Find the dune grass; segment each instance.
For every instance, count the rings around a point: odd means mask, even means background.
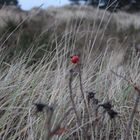
[[[35,12],[32,10],[26,15],[29,16],[22,25],[9,36],[9,35],[15,28],[9,31],[6,25],[1,27],[1,42],[3,43],[8,36],[8,39],[1,48],[0,59],[1,68],[0,69],[0,139],[5,140],[45,140],[47,133],[46,119],[48,114],[41,112],[36,112],[36,107],[34,103],[41,103],[46,104],[54,109],[53,115],[51,119],[51,130],[53,130],[61,119],[63,120],[60,126],[61,130],[64,127],[64,131],[60,136],[60,132],[55,133],[51,138],[54,140],[62,139],[60,140],[85,140],[86,138],[93,140],[117,140],[124,139],[129,117],[133,109],[137,93],[133,87],[128,82],[112,73],[112,71],[129,79],[132,79],[134,83],[136,83],[139,88],[139,81],[140,77],[139,66],[140,65],[139,52],[136,52],[135,47],[139,42],[139,27],[138,22],[130,22],[130,20],[139,17],[139,15],[132,15],[125,13],[111,13],[97,9],[93,9],[89,7],[65,7],[61,8],[51,8],[47,11],[38,9],[34,16],[29,17]],[[81,92],[77,65],[72,64],[70,61],[70,55],[80,54],[80,66],[82,82],[82,86],[85,96],[88,97],[88,92],[95,92],[95,98],[98,99],[100,104],[110,101],[113,106],[113,110],[117,111],[118,115],[113,120],[101,107],[98,112],[98,120],[95,108],[97,105],[91,103],[88,107],[88,113],[85,106]],[[135,114],[130,135],[130,139],[140,140],[140,136],[139,107]],[[80,120],[80,127],[77,123],[76,115],[72,109],[63,119],[65,114],[72,106],[70,94],[69,83],[70,71],[72,68],[74,72],[72,79],[72,92],[76,110]],[[127,18],[127,23],[125,26],[123,16]],[[19,20],[23,21],[25,17],[24,17]],[[68,12],[69,16],[66,16]]]

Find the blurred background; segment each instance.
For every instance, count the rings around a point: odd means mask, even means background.
[[[109,8],[114,9],[119,9],[126,6],[126,7],[131,8],[138,10],[140,9],[140,1],[138,0],[122,0],[124,1],[120,0],[37,0],[33,1],[25,0],[1,0],[0,3],[1,6],[6,5],[15,5],[19,7],[24,10],[29,10],[33,8],[34,7],[38,7],[42,5],[42,8],[46,8],[52,6],[56,6],[58,7],[70,4],[73,5],[79,5],[84,4],[88,5],[97,6],[100,8],[106,9],[104,8],[111,9]]]

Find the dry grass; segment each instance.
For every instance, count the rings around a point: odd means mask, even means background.
[[[82,99],[79,82],[78,74],[74,73],[72,85],[74,100],[76,104],[76,108],[81,120],[81,127],[89,131],[85,132],[90,136],[90,140],[123,140],[129,116],[132,110],[135,100],[135,90],[122,79],[114,75],[111,70],[132,80],[139,85],[140,77],[139,67],[140,63],[139,55],[134,48],[140,42],[139,33],[140,23],[138,22],[139,18],[139,14],[134,15],[122,12],[116,13],[112,13],[89,7],[69,7],[55,8],[50,8],[46,10],[34,9],[27,12],[21,11],[22,16],[15,16],[11,17],[17,24],[17,26],[22,23],[20,27],[16,29],[15,28],[7,34],[6,30],[2,31],[1,40],[3,44],[0,56],[1,57],[0,62],[1,66],[0,71],[0,140],[44,140],[44,137],[47,133],[44,127],[45,117],[42,113],[36,113],[34,103],[39,102],[48,104],[53,106],[55,110],[52,119],[52,129],[56,126],[63,116],[71,106],[71,103],[69,91],[69,72],[72,67],[77,72],[77,67],[70,63],[70,55],[79,53],[81,66],[83,88],[84,92],[89,91],[96,91],[96,97],[102,102],[111,101],[113,105],[113,109],[120,113],[115,119],[110,119],[108,115],[103,113],[103,110],[99,110],[99,115],[101,117],[95,126],[95,119],[94,105],[89,107],[90,115],[90,120],[87,119],[87,114],[84,103]],[[62,139],[72,140],[75,139],[83,140],[81,130],[76,124],[76,118],[74,113],[72,110],[61,125],[67,130],[60,136],[56,135],[51,138],[55,140]],[[139,140],[140,136],[139,107],[133,121],[130,140]],[[0,14],[5,20],[9,19],[8,13],[13,14],[14,9],[1,9]],[[22,42],[22,32],[28,33],[28,37]],[[23,52],[15,50],[15,48],[25,47],[25,43],[27,45]],[[27,39],[31,36],[31,40],[28,44]],[[3,30],[5,25],[0,21]],[[9,47],[14,48],[8,52]],[[12,56],[8,55],[13,52]],[[37,59],[35,63],[33,59]],[[15,43],[13,45],[13,39]]]

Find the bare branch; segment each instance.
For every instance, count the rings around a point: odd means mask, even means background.
[[[89,112],[87,99],[84,93],[83,87],[82,84],[82,79],[80,66],[78,63],[79,78],[80,84],[80,88],[83,100],[84,100],[85,107],[87,111],[88,115],[88,117],[90,117],[90,113]]]
[[[72,80],[73,74],[73,70],[70,70],[70,74],[69,83],[69,92],[70,90],[69,94],[70,92],[70,97],[73,109],[76,117],[78,126],[80,127],[80,119],[77,112],[75,103],[74,102],[72,90]]]
[[[120,75],[117,74],[111,70],[111,72],[117,76],[118,77],[119,77],[128,82],[128,84],[129,84],[137,91],[137,95],[133,109],[130,115],[130,116],[127,126],[124,140],[129,140],[130,138],[130,133],[132,128],[132,124],[134,119],[135,114],[137,111],[138,106],[140,99],[140,89],[135,85],[137,84],[134,84],[132,80],[128,80],[124,77]]]
[[[118,77],[121,78],[133,86],[133,85],[132,81],[129,80],[125,77],[116,73],[112,70],[111,71],[112,73]]]

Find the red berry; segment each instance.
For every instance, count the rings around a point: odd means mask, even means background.
[[[79,56],[75,55],[73,56],[71,56],[71,62],[75,64],[79,61]]]

